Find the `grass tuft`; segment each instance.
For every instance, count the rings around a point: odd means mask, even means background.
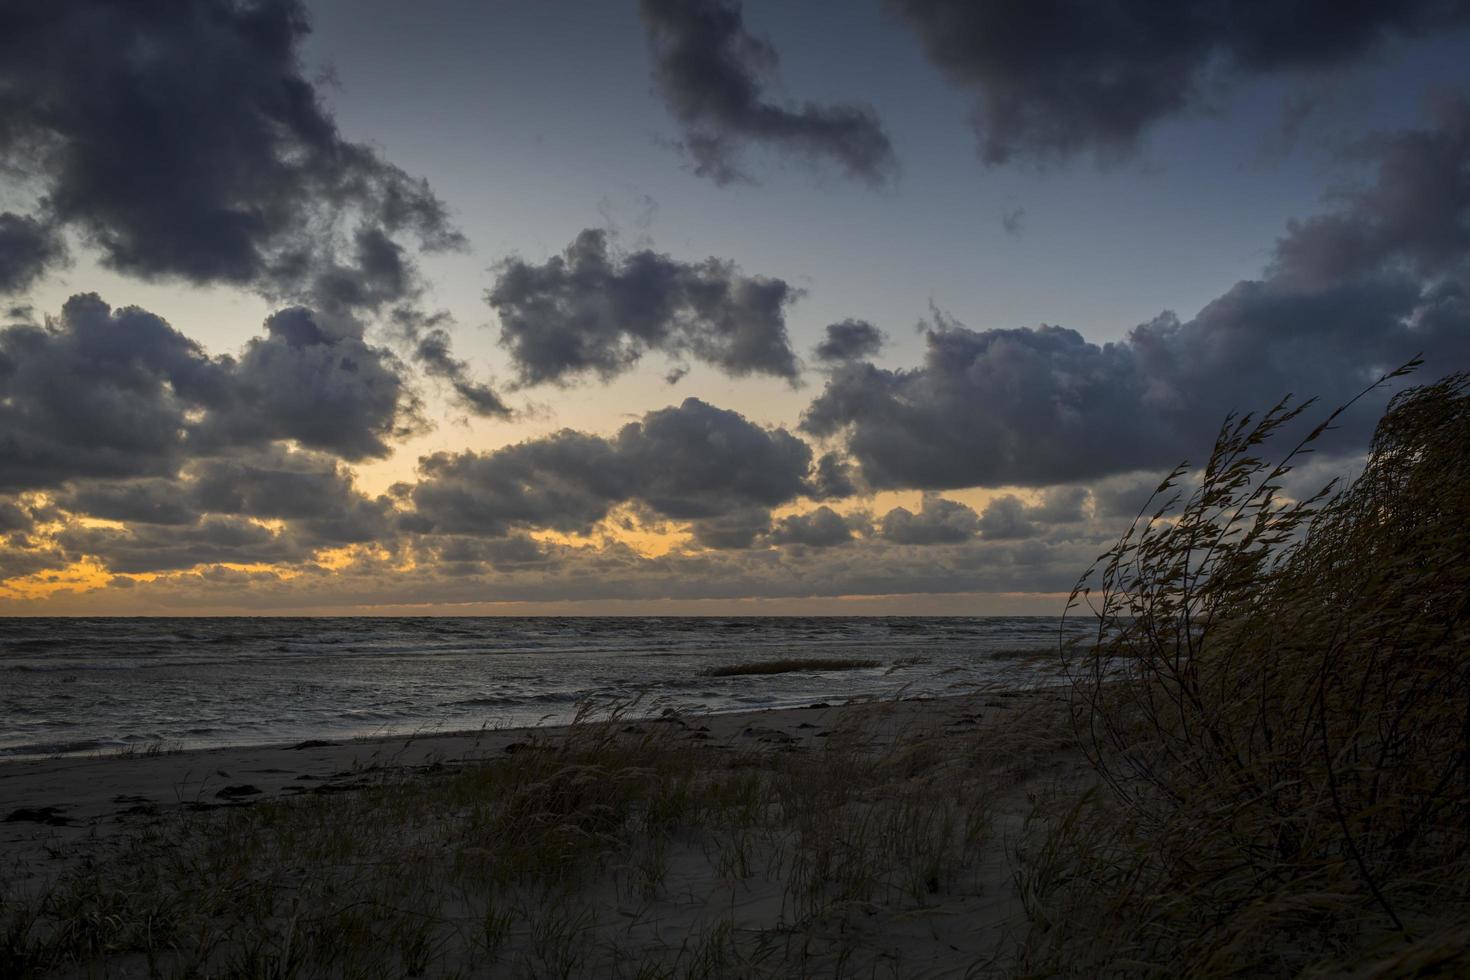
[[[1341,975],[1357,964],[1430,962],[1470,925],[1470,376],[1457,375],[1398,394],[1378,426],[1364,472],[1351,485],[1292,500],[1283,492],[1285,474],[1342,412],[1333,412],[1277,463],[1265,462],[1262,449],[1303,411],[1282,402],[1258,420],[1228,419],[1195,488],[1185,493],[1183,467],[1172,473],[1136,522],[1080,582],[1069,606],[1095,618],[1093,639],[1064,651],[1075,733],[1099,777],[1091,789],[1053,797],[1036,810],[1021,849],[1020,884],[1032,926],[1019,969],[1037,975],[1077,976],[1167,974],[1199,977]]]

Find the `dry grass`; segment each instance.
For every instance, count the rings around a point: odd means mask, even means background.
[[[1301,412],[1282,404],[1259,420],[1228,421],[1196,490],[1186,497],[1176,489],[1177,470],[1130,531],[1100,559],[1072,597],[1096,616],[1096,638],[1067,652],[1075,730],[1101,781],[1081,795],[1060,793],[1038,806],[1023,848],[1019,880],[1033,927],[1018,970],[1044,976],[1334,976],[1358,967],[1371,976],[1414,975],[1434,964],[1448,976],[1469,968],[1462,941],[1470,925],[1470,378],[1456,376],[1397,396],[1378,427],[1366,471],[1348,488],[1296,502],[1280,497],[1281,478],[1337,413],[1275,466],[1261,460],[1261,447]]]
[[[848,726],[834,728],[814,751],[792,751],[778,739],[751,752],[694,748],[680,722],[630,724],[620,711],[584,716],[566,732],[533,739],[494,761],[362,774],[369,784],[350,793],[280,799],[204,813],[168,811],[36,894],[0,882],[0,976],[398,977],[402,976],[651,977],[857,976],[897,963],[881,923],[907,923],[978,892],[973,870],[990,828],[990,776],[977,746],[963,736],[944,743],[898,729],[873,746],[885,704]]]
[[[865,669],[882,666],[880,662],[861,658],[790,658],[721,665],[703,671],[704,676],[715,677],[766,675],[801,672]]]

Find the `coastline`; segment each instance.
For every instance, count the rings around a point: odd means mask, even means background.
[[[0,760],[0,867],[36,857],[38,835],[52,850],[84,837],[99,838],[125,828],[131,818],[155,816],[176,809],[198,812],[308,795],[334,794],[362,787],[387,775],[402,776],[433,767],[474,765],[492,761],[533,738],[555,743],[572,728],[571,722],[440,732],[422,732],[217,747],[167,749]],[[618,724],[638,727],[664,725],[707,750],[759,750],[776,745],[785,749],[819,747],[818,735],[878,709],[894,712],[905,726],[921,722],[924,712],[934,711],[941,727],[964,715],[978,696],[985,700],[1047,697],[1049,688],[889,700],[857,699],[847,702],[709,712],[679,712],[621,717]]]
[[[759,773],[769,792],[749,826],[730,824],[727,810],[690,817],[666,836],[635,830],[611,853],[661,840],[661,882],[629,899],[627,873],[615,858],[577,892],[593,957],[578,968],[606,976],[625,957],[687,965],[686,953],[667,947],[670,927],[720,937],[728,955],[744,957],[801,932],[820,964],[850,957],[880,965],[896,955],[920,976],[960,976],[1016,939],[1024,919],[1007,850],[1021,832],[1027,787],[1077,771],[1081,762],[1044,736],[1061,703],[1056,690],[1010,691],[707,714],[630,715],[571,725],[86,758],[13,761],[0,766],[0,862],[13,897],[36,899],[81,868],[110,867],[146,840],[194,841],[212,834],[230,834],[231,846],[248,852],[275,834],[282,815],[313,813],[338,836],[367,836],[359,811],[386,798],[428,799],[445,786],[559,759],[539,780],[587,767],[641,773],[672,765],[702,786]],[[852,823],[823,832],[867,852],[859,867],[892,861],[931,883],[916,890],[873,878],[859,903],[800,891],[801,871],[819,850],[806,820],[839,818]],[[527,976],[549,967],[527,932],[495,955]],[[388,837],[409,840],[426,813],[399,805],[384,812],[402,823]],[[875,825],[898,819],[905,825],[897,838],[870,838]],[[924,847],[936,849],[932,871],[908,867]],[[455,953],[428,976],[465,969],[464,953]],[[727,851],[736,837],[747,865],[732,872]],[[520,877],[500,891],[531,902]],[[522,917],[530,931],[545,911],[529,906]],[[799,803],[790,795],[820,791],[824,800]],[[820,786],[840,770],[850,785]],[[510,846],[517,857],[535,850],[524,842]],[[862,941],[845,932],[861,922]],[[797,899],[811,910],[796,914]]]

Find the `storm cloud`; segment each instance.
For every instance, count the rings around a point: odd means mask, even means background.
[[[586,534],[618,504],[635,503],[663,519],[693,522],[696,536],[743,548],[769,524],[769,510],[805,494],[812,462],[811,447],[783,429],[765,429],[734,413],[689,397],[681,405],[647,413],[640,421],[629,423],[610,438],[568,430],[487,452],[439,453],[420,460],[421,480],[406,491],[414,506],[404,525],[418,532],[503,537],[517,530],[543,529]]]
[[[369,499],[356,488],[352,474],[332,456],[273,445],[262,449],[239,449],[228,455],[193,460],[176,477],[77,481],[53,495],[56,507],[73,517],[98,518],[125,524],[123,528],[96,528],[70,521],[55,537],[62,550],[76,558],[86,557],[117,573],[168,571],[215,563],[301,562],[310,560],[318,549],[371,542],[391,544],[394,531],[388,498]]]
[[[876,355],[884,345],[885,337],[881,330],[869,322],[855,319],[848,319],[825,326],[825,338],[814,348],[814,354],[818,360],[830,363],[867,358]]]
[[[372,308],[411,292],[415,276],[399,240],[407,235],[422,250],[458,249],[464,242],[428,185],[383,159],[376,149],[344,139],[301,63],[300,48],[309,28],[305,7],[297,0],[178,0],[140,5],[120,0],[80,0],[76,2],[10,5],[0,17],[0,162],[39,194],[47,223],[76,229],[110,269],[140,278],[249,287],[269,296],[334,308]],[[34,251],[30,270],[58,256]]]
[[[778,545],[818,548],[834,547],[853,540],[853,530],[846,518],[824,505],[806,513],[786,516],[776,522],[770,534],[771,542]]]
[[[898,544],[913,545],[952,544],[967,541],[975,537],[979,528],[979,519],[975,511],[967,505],[932,494],[925,494],[922,500],[920,512],[916,514],[906,508],[898,507],[887,512],[879,523],[879,533],[884,539]]]
[[[501,343],[509,350],[521,384],[566,383],[591,373],[608,380],[632,368],[647,351],[697,358],[734,377],[763,374],[794,380],[799,368],[788,337],[784,311],[801,293],[781,279],[742,275],[733,263],[713,258],[690,264],[647,249],[621,254],[613,251],[603,230],[587,229],[560,254],[537,266],[515,258],[502,264],[496,282],[485,296],[501,320]]]
[[[208,564],[273,564],[297,562],[310,557],[311,549],[304,547],[287,531],[278,531],[244,518],[209,515],[196,524],[181,526],[134,524],[120,529],[73,525],[58,533],[56,540],[63,553],[75,559],[92,558],[114,573],[127,574],[175,571]]]
[[[352,460],[387,455],[391,441],[419,424],[416,402],[393,355],[363,341],[352,318],[327,319],[300,308],[280,311],[267,320],[265,336],[250,340],[239,357],[213,357],[161,318],[137,307],[114,310],[94,294],[80,294],[67,301],[59,316],[43,324],[19,323],[0,329],[0,489],[44,489],[79,479],[170,477],[188,460],[286,440]],[[141,496],[116,502],[118,507],[154,507]]]
[[[1264,279],[1239,283],[1187,321],[1167,312],[1137,327],[1121,342],[1094,345],[1074,330],[1056,326],[975,331],[943,319],[927,332],[924,364],[911,370],[886,370],[862,361],[839,366],[803,416],[803,429],[821,437],[840,437],[872,487],[944,489],[973,486],[1050,485],[1142,469],[1165,468],[1198,454],[1227,412],[1268,407],[1289,391],[1338,404],[1421,351],[1433,372],[1470,366],[1470,311],[1464,230],[1470,211],[1470,142],[1466,102],[1458,100],[1442,105],[1437,129],[1379,135],[1364,146],[1378,165],[1377,175],[1361,191],[1342,197],[1338,211],[1290,226]],[[1414,216],[1433,207],[1447,212],[1421,224]],[[1360,436],[1365,424],[1351,421]]]
[[[1168,117],[1209,108],[1209,99],[1227,83],[1254,75],[1337,68],[1369,55],[1388,38],[1417,36],[1470,23],[1470,5],[1458,0],[1405,0],[1393,3],[1337,4],[1320,0],[1304,3],[1124,0],[1102,4],[1087,0],[1051,0],[1020,4],[948,0],[887,0],[888,6],[915,31],[929,60],[957,87],[975,94],[973,117],[984,161],[995,165],[1018,159],[1044,163],[1089,152],[1104,160],[1130,153],[1150,126]]]
[[[409,307],[401,307],[393,312],[391,321],[409,345],[411,357],[427,375],[448,383],[458,405],[476,416],[492,418],[508,418],[514,414],[490,384],[475,379],[467,362],[453,355],[449,330],[452,320],[446,313],[425,315]]]
[[[892,145],[872,107],[851,104],[784,106],[772,101],[765,90],[779,66],[777,54],[769,43],[745,30],[740,0],[641,0],[640,7],[654,61],[653,79],[669,110],[684,129],[683,148],[695,173],[723,185],[749,179],[741,167],[745,146],[757,142],[810,160],[829,160],[839,165],[847,176],[875,185],[885,183],[897,169]]]
[[[0,329],[0,489],[27,489],[54,486],[72,477],[118,477],[170,474],[183,459],[189,413],[219,404],[229,384],[229,367],[209,358],[199,346],[158,317],[133,307],[114,312],[100,298],[89,294],[72,297],[55,320],[43,325],[20,323]]]
[[[286,439],[351,460],[387,456],[391,442],[413,432],[420,422],[416,397],[404,377],[403,367],[388,350],[366,343],[356,321],[349,317],[332,318],[303,308],[291,308],[274,313],[265,323],[266,336],[250,339],[238,361],[230,364],[226,399],[197,426],[197,439],[204,445],[258,445]]]
[[[31,217],[8,212],[0,213],[0,295],[25,291],[50,267],[62,260],[66,254],[65,245],[56,229]]]

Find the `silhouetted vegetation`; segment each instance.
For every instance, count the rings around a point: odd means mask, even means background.
[[[1096,616],[1096,639],[1065,652],[1076,735],[1102,781],[1091,791],[1053,796],[1033,815],[1019,878],[1032,927],[1019,972],[1047,975],[1282,976],[1360,970],[1368,977],[1470,972],[1470,509],[1470,376],[1458,375],[1398,394],[1377,428],[1365,469],[1348,487],[1296,501],[1282,496],[1282,479],[1338,414],[1334,413],[1277,465],[1263,460],[1263,446],[1302,414],[1282,403],[1259,420],[1228,420],[1197,486],[1186,492],[1182,467],[1164,483],[1144,514],[1083,578],[1068,609]]]

